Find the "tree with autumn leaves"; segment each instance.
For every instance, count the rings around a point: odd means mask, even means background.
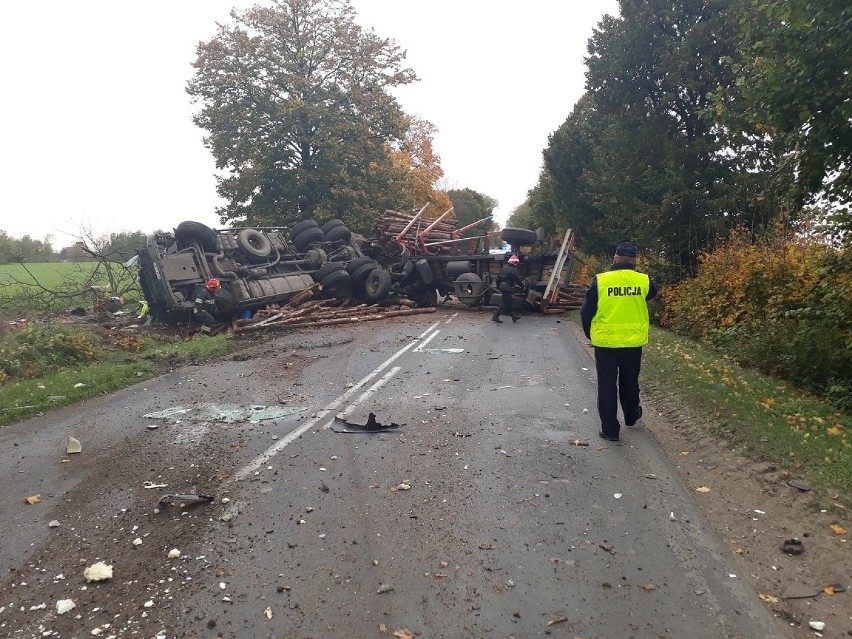
[[[232,11],[230,24],[221,24],[214,39],[198,44],[195,74],[186,89],[199,108],[194,117],[195,124],[207,131],[205,142],[221,171],[216,190],[228,202],[218,211],[223,222],[252,225],[284,225],[310,217],[320,220],[340,217],[354,230],[367,230],[377,212],[386,209],[412,209],[430,203],[442,210],[450,208],[448,195],[433,188],[442,173],[439,160],[432,147],[433,126],[405,114],[390,90],[417,80],[413,70],[404,66],[405,53],[395,43],[359,26],[348,0],[274,0],[269,7],[254,6],[243,12]]]

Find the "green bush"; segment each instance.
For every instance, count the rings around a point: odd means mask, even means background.
[[[97,358],[96,338],[90,331],[37,324],[30,324],[27,328],[0,333],[0,382],[10,380],[33,378],[46,374],[74,363],[92,361]]]
[[[741,364],[790,382],[803,389],[830,400],[840,407],[849,404],[842,392],[852,388],[852,270],[852,257],[847,249],[838,249],[810,237],[768,236],[754,239],[743,233],[735,233],[727,243],[713,252],[702,255],[698,275],[663,292],[665,307],[660,323],[677,333],[703,341],[735,359]]]

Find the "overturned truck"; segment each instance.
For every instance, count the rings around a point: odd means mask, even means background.
[[[182,222],[170,233],[152,235],[139,255],[140,285],[151,312],[158,321],[188,322],[192,315],[194,291],[212,277],[223,284],[216,292],[216,314],[223,319],[250,314],[254,310],[285,302],[302,291],[319,288],[321,296],[336,298],[342,303],[387,303],[389,298],[406,297],[419,307],[433,306],[440,300],[453,296],[470,307],[500,303],[500,295],[494,284],[505,255],[493,253],[493,246],[508,243],[521,259],[520,271],[525,283],[513,296],[516,307],[547,312],[562,312],[573,304],[569,278],[573,258],[573,233],[567,233],[557,252],[552,242],[545,245],[538,233],[524,229],[506,229],[473,237],[460,237],[472,225],[456,230],[453,221],[445,221],[449,211],[436,219],[424,218],[422,210],[414,216],[388,210],[376,220],[376,238],[371,240],[350,231],[342,220],[304,220],[291,226],[214,229],[194,221]]]

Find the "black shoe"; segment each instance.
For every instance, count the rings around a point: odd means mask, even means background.
[[[513,323],[518,321],[522,317],[518,314],[513,314],[511,317]]]
[[[641,418],[643,414],[643,410],[641,405],[638,405],[636,410],[635,419],[629,420],[625,419],[625,426],[634,426]]]
[[[499,317],[499,316],[496,315],[492,317],[491,320],[496,323],[502,323],[502,321]]]
[[[605,434],[603,430],[599,430],[599,436],[603,439],[614,442],[616,442],[620,441],[618,436],[612,436]]]

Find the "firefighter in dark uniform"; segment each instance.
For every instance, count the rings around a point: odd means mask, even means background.
[[[600,437],[612,441],[618,441],[621,427],[617,415],[617,408],[620,401],[625,425],[633,427],[642,415],[639,393],[639,377],[643,344],[648,343],[649,321],[647,302],[657,295],[657,286],[648,276],[635,270],[638,254],[636,247],[627,241],[617,245],[611,268],[593,278],[580,312],[584,332],[594,346],[598,391],[598,410],[601,422]]]
[[[221,288],[221,283],[216,279],[209,279],[204,287],[198,286],[193,293],[193,316],[192,320],[201,324],[202,326],[201,330],[203,334],[211,335],[214,322],[214,317],[213,315],[216,311],[216,304],[215,291]]]
[[[501,295],[501,302],[491,321],[498,323],[503,323],[499,315],[510,315],[514,323],[522,317],[512,309],[512,296],[514,287],[520,283],[521,279],[517,269],[519,262],[517,255],[511,255],[505,264],[500,269],[497,279],[497,285]]]

